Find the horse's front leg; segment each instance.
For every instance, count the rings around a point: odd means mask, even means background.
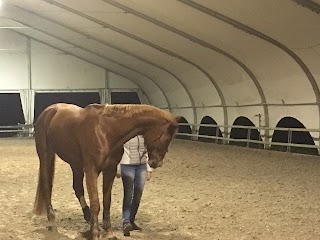
[[[103,171],[103,221],[102,226],[107,232],[107,236],[109,240],[117,240],[117,238],[114,234],[111,228],[110,215],[111,196],[112,188],[114,180],[116,173],[116,167],[112,167],[114,168],[108,168],[107,170]]]
[[[100,233],[99,232],[98,217],[100,209],[99,197],[98,196],[97,183],[98,171],[93,167],[95,166],[87,166],[85,169],[86,179],[87,191],[89,196],[90,202],[91,217],[90,224],[90,231],[92,238],[92,240],[98,240],[99,238]]]

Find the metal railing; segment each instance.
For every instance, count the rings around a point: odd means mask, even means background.
[[[316,149],[320,152],[320,144],[319,137],[314,137],[311,136],[314,142],[318,142],[319,143],[314,145],[308,144],[292,143],[292,134],[295,132],[302,132],[317,133],[317,136],[320,134],[320,129],[291,128],[275,127],[274,128],[270,127],[243,126],[237,125],[225,125],[203,124],[199,124],[179,123],[179,126],[190,126],[191,129],[197,127],[196,134],[183,133],[179,132],[175,134],[178,136],[188,136],[193,140],[197,140],[200,138],[205,138],[215,140],[214,142],[216,143],[220,140],[222,140],[224,144],[228,144],[230,142],[241,142],[246,143],[246,146],[249,147],[250,143],[261,144],[263,145],[265,149],[269,149],[271,145],[276,146],[285,146],[290,153],[290,147],[305,148]],[[265,141],[262,139],[272,139],[273,135],[266,135],[261,132],[270,131],[268,130],[279,131],[284,131],[288,132],[288,137],[286,143],[282,142],[275,142]],[[246,139],[242,139],[230,138],[231,129],[246,129],[248,130]],[[215,136],[211,136],[199,134],[199,127],[216,128]],[[251,134],[252,130],[257,130],[259,134],[258,138],[262,140],[257,140],[251,139]],[[221,131],[222,135],[227,137],[219,137],[219,133],[221,129],[227,129],[227,132]]]
[[[250,147],[250,143],[263,145],[263,148],[269,149],[271,145],[276,146],[282,146],[286,147],[286,151],[290,152],[292,147],[303,148],[316,149],[320,152],[320,137],[312,137],[313,141],[319,143],[314,145],[308,144],[296,143],[292,143],[292,134],[295,132],[302,132],[317,133],[317,136],[320,134],[320,129],[291,128],[283,128],[275,127],[277,128],[267,127],[246,126],[234,125],[225,125],[203,124],[196,124],[180,123],[179,126],[189,126],[193,129],[197,129],[195,134],[177,132],[176,135],[189,137],[193,140],[198,140],[202,138],[211,139],[216,143],[222,142],[224,144],[228,144],[232,142],[246,143],[246,147]],[[34,124],[17,124],[19,125],[5,126],[0,126],[0,137],[2,133],[16,133],[16,136],[21,137],[30,137],[34,136]],[[267,130],[268,133],[270,130],[277,131],[284,131],[288,132],[287,142],[273,142],[262,140],[265,139],[272,139],[272,135],[266,135],[262,132]],[[247,129],[247,137],[244,139],[230,138],[231,129]],[[199,134],[199,127],[216,128],[215,136],[211,136],[202,134]],[[258,140],[251,139],[252,130],[257,130],[259,135],[258,136]],[[220,129],[227,130],[226,132],[221,131],[223,137],[219,137]]]
[[[8,133],[16,133],[16,136],[21,137],[30,137],[34,135],[34,125],[32,124],[21,124],[19,123],[18,125],[4,126],[0,126],[0,137],[3,132],[3,134]]]

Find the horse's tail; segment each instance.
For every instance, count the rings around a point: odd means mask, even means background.
[[[55,167],[55,153],[53,149],[48,145],[47,138],[47,132],[50,125],[52,119],[56,113],[56,109],[50,108],[44,111],[39,117],[36,123],[35,128],[35,138],[36,148],[40,163],[38,181],[37,191],[34,206],[33,212],[38,215],[42,214],[47,213],[47,209],[51,201],[52,188],[53,184],[54,175]]]

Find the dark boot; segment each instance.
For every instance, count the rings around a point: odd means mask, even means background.
[[[132,225],[132,229],[137,231],[141,231],[142,229],[142,228],[138,226],[138,225],[133,222],[130,224]]]
[[[130,236],[130,231],[134,230],[133,229],[133,226],[129,223],[124,223],[123,226],[123,230],[124,236]]]

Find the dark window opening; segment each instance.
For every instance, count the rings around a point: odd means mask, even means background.
[[[24,124],[25,122],[22,106],[19,93],[1,93],[0,96],[0,126],[15,126],[19,124]],[[18,134],[16,133],[8,133],[0,132],[0,137],[10,137],[15,136]],[[8,129],[0,128],[2,130],[10,130]],[[17,128],[13,128],[15,129],[9,129],[12,130],[17,130]]]
[[[247,146],[247,142],[242,142],[232,141],[232,139],[248,139],[248,133],[249,129],[239,128],[235,127],[238,126],[255,126],[248,118],[241,116],[234,121],[233,126],[235,126],[231,129],[230,138],[229,144],[239,146],[243,146],[243,147]],[[252,140],[262,141],[262,139],[260,135],[260,132],[256,129],[251,129],[249,139]],[[263,148],[264,145],[259,143],[249,143],[249,147],[254,148]]]
[[[179,125],[178,129],[178,133],[184,133],[191,134],[192,131],[190,126],[188,125]],[[191,136],[180,135],[176,135],[176,138],[180,139],[191,140]],[[181,120],[180,118],[179,123],[184,123],[188,124],[187,120],[183,117],[181,117]]]
[[[302,132],[294,131],[293,130],[292,135],[291,143],[302,144],[311,145],[315,145],[314,141],[312,137],[309,132]],[[292,117],[285,117],[280,120],[276,126],[276,127],[291,128],[304,128],[305,130],[305,127],[301,122],[296,119]],[[273,132],[272,142],[287,143],[288,143],[288,141],[289,131],[277,130]],[[314,148],[298,147],[290,147],[290,152],[305,154],[312,155],[318,155],[318,150]],[[287,146],[283,146],[271,145],[271,149],[273,150],[282,151],[287,151]]]
[[[141,104],[141,102],[140,100],[137,92],[111,92],[111,103],[114,104]]]
[[[90,104],[96,103],[100,103],[100,97],[98,92],[67,92],[59,93],[61,92],[57,92],[53,93],[36,93],[35,96],[35,111],[34,122],[35,122],[43,110],[49,106],[56,103],[66,103],[73,104],[77,105],[81,107],[85,107]]]
[[[210,136],[215,136],[222,137],[222,133],[219,127],[204,126],[200,126],[199,131],[199,135]],[[202,119],[201,124],[204,124],[217,125],[216,121],[210,117],[208,116],[206,116]],[[204,142],[212,142],[221,143],[224,141],[220,139],[214,139],[202,137],[199,137],[198,140]]]

